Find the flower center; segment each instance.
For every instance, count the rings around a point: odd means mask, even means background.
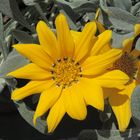
[[[52,75],[53,73],[53,78],[56,82],[56,85],[60,86],[61,84],[63,87],[64,88],[67,86],[71,86],[72,84],[77,82],[81,76],[82,75],[79,75],[80,70],[81,72],[81,68],[79,64],[77,62],[75,65],[75,61],[73,59],[69,58],[62,58],[64,59],[57,60],[57,61],[54,65],[53,63],[53,68]]]
[[[132,81],[130,80],[133,80],[137,71],[137,62],[136,58],[135,58],[131,55],[125,52],[121,57],[122,58],[120,58],[116,61],[114,62],[112,70],[113,69],[118,69],[122,71],[128,75],[130,79],[129,83],[130,82]]]

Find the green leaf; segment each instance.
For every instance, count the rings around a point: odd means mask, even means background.
[[[16,70],[16,69],[21,67],[29,63],[27,59],[26,59],[22,56],[15,50],[14,50],[10,53],[9,54],[6,60],[1,64],[0,69],[0,77],[5,78],[6,78],[6,75],[10,72]]]

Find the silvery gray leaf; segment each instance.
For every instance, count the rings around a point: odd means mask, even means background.
[[[137,16],[137,13],[140,9],[140,2],[137,3],[137,4],[131,7],[131,13],[135,16]]]
[[[17,80],[13,78],[8,79],[10,78],[5,78],[5,83],[11,88],[15,88],[17,84]]]
[[[140,86],[139,86],[136,88],[135,89],[132,95],[131,105],[133,117],[133,121],[134,121],[136,125],[140,127]]]
[[[34,38],[26,32],[19,30],[16,29],[12,31],[13,36],[17,39],[16,40],[22,43],[26,44],[30,43],[34,43]]]
[[[19,9],[18,5],[16,1],[17,0],[1,0],[0,3],[0,11],[9,17],[17,21],[24,27],[25,27],[30,30],[34,32],[34,28],[30,26],[28,22],[27,22]]]
[[[7,74],[12,71],[16,70],[16,69],[21,67],[29,63],[29,61],[22,56],[15,50],[13,49],[14,50],[10,53],[9,54],[6,60],[1,64],[0,69],[0,77],[2,77],[2,78],[6,77]]]
[[[115,26],[115,21],[117,25],[118,24],[118,25],[121,24],[120,26],[124,27],[125,29],[126,27],[124,26],[129,26],[127,28],[129,28],[135,24],[138,23],[140,23],[140,19],[137,18],[130,13],[124,10],[114,7],[108,7],[108,15],[110,19],[110,20]],[[118,19],[118,22],[117,21]]]
[[[80,25],[76,24],[70,17],[64,10],[60,10],[60,12],[64,14],[67,18],[69,25],[72,30],[79,30],[80,29]]]
[[[132,6],[132,1],[130,0],[109,0],[108,5],[115,7],[117,7],[130,12],[130,10]]]
[[[94,12],[94,14],[99,6],[99,2],[96,0],[94,2],[90,1],[86,1],[88,2],[83,4],[82,5],[75,8],[74,9],[75,12],[80,13],[78,12],[83,13]]]
[[[85,4],[91,4],[91,5],[96,3],[97,5],[98,1],[99,0],[89,0],[91,1],[83,0],[70,0],[69,2],[66,0],[55,0],[58,2],[68,5],[73,9],[80,7]]]
[[[125,131],[127,132],[122,133],[121,134],[119,130],[99,130],[85,129],[81,131],[78,137],[78,140],[139,140],[139,138],[140,130],[137,128],[133,128],[135,129],[129,129]]]
[[[108,7],[107,11],[106,12],[108,15],[110,22],[115,26],[117,26],[122,29],[127,31],[131,31],[133,30],[133,26],[138,23],[140,23],[140,19],[137,18],[128,12],[124,10],[114,7]]]
[[[48,0],[22,0],[25,5],[31,6],[37,4],[35,3],[43,2],[48,3],[50,1]]]
[[[6,83],[5,84],[5,79],[1,78],[0,79],[0,94],[2,92],[4,88]]]
[[[5,60],[7,58],[8,52],[8,51],[5,40],[4,37],[5,39],[4,33],[4,29],[3,22],[2,13],[0,13],[0,49],[2,54]]]
[[[89,129],[84,129],[86,130],[82,130],[79,135],[78,138],[78,140],[97,140],[97,132],[95,130]]]
[[[78,19],[79,17],[80,19],[79,12],[77,15],[72,8],[68,5],[58,2],[57,1],[57,5],[59,6],[60,9],[61,7],[60,12],[63,11],[66,13],[68,18],[72,18],[71,19],[75,24],[76,22]]]
[[[97,133],[98,135],[97,136],[98,140],[139,140],[139,136],[138,136],[140,133],[140,129],[138,128],[132,128],[134,129],[129,129],[122,133],[121,134],[119,130],[98,130]]]
[[[107,0],[99,0],[99,4],[101,9],[105,11],[106,11],[108,7],[107,2]]]
[[[34,126],[33,121],[34,111],[29,109],[24,102],[20,101],[19,102],[15,102],[15,103],[17,106],[17,108],[20,114],[23,118],[23,119],[29,123],[30,125],[34,127],[40,132],[44,134],[47,134],[47,128],[46,121],[40,118],[37,119],[37,121],[36,126]]]
[[[138,18],[137,18],[129,12],[120,8],[116,7],[111,7],[110,5],[110,8],[107,4],[107,1],[105,0],[100,0],[100,5],[102,10],[106,13],[108,17],[107,17],[110,22],[111,22],[114,27],[114,28],[118,28],[126,31],[131,31],[133,30],[133,26],[137,23],[140,23],[140,19]],[[105,22],[104,24],[106,24]]]
[[[135,48],[138,50],[140,50],[140,38],[139,38],[136,43]]]
[[[37,0],[22,0],[24,4],[30,6],[35,5]]]
[[[94,20],[95,18],[95,13],[93,12],[88,12],[87,15],[90,21]]]
[[[16,21],[11,20],[5,24],[4,29],[4,33],[6,37],[9,35],[11,35],[12,30],[16,28],[18,24],[18,22]]]
[[[124,40],[129,38],[133,36],[134,33],[132,32],[125,34],[121,34],[114,32],[113,31],[112,40],[112,47],[117,48],[121,48],[122,46],[122,44]]]

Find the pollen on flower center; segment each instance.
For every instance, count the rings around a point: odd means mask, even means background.
[[[122,71],[127,74],[130,78],[131,81],[134,77],[137,71],[137,60],[131,55],[127,53],[124,53],[118,60],[114,62],[112,70],[113,69],[118,69]]]
[[[64,89],[67,86],[71,86],[73,83],[78,81],[81,76],[82,75],[79,75],[80,70],[81,72],[81,68],[79,64],[77,62],[75,65],[75,61],[69,58],[64,58],[56,61],[58,62],[54,64],[53,65],[53,69],[52,73],[53,75],[53,79],[57,82],[55,83],[59,86],[62,85]]]

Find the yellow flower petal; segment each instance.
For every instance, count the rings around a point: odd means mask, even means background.
[[[111,49],[111,50],[107,52],[102,54],[103,55],[93,56],[92,56],[88,58],[81,64],[82,66],[82,72],[80,72],[84,75],[96,75],[106,71],[113,63],[114,62],[121,57],[122,53],[122,51],[118,49]]]
[[[52,57],[55,58],[57,58],[58,54],[56,53],[58,53],[58,49],[57,42],[56,38],[54,34],[51,30],[47,25],[45,22],[41,21],[39,21],[36,28],[40,44],[42,47],[46,52],[48,54]]]
[[[113,95],[116,94],[118,94],[119,91],[121,91],[116,88],[103,88],[103,91],[104,99],[108,98]]]
[[[71,56],[72,58],[74,51],[74,42],[71,34],[70,31],[67,21],[66,17],[62,14],[59,14],[56,19],[55,21],[57,33],[58,42],[59,46],[61,49],[62,57],[66,57]]]
[[[51,108],[55,103],[59,97],[62,90],[62,87],[58,87],[55,85],[52,86],[43,92],[41,94],[39,100],[34,116],[33,121],[35,125],[36,123],[36,119],[41,116]]]
[[[54,81],[52,80],[48,80],[44,81],[31,81],[23,87],[18,89],[15,89],[12,94],[12,97],[10,97],[14,100],[20,100],[24,98],[33,94],[35,94],[40,93],[48,88],[54,84]]]
[[[101,33],[105,31],[105,29],[102,23],[98,21],[98,20],[100,13],[100,8],[98,8],[95,15],[95,23],[96,21],[97,28],[100,34]]]
[[[74,86],[70,86],[72,87],[66,87],[68,88],[64,89],[62,93],[64,97],[64,99],[66,111],[70,117],[72,117],[74,119],[80,120],[84,120],[86,118],[87,112],[86,106],[85,104],[83,95],[82,95],[79,90],[77,94],[77,90],[75,90]]]
[[[111,46],[111,44],[109,43],[104,46],[102,48],[99,52],[99,54],[102,54],[112,49]]]
[[[82,59],[88,54],[91,49],[92,45],[91,44],[91,40],[92,42],[94,37],[96,39],[94,36],[96,32],[96,26],[95,22],[90,22],[86,24],[82,32],[80,37],[75,46],[75,49],[74,58],[76,62],[82,61],[80,60]]]
[[[136,37],[140,32],[140,24],[136,24],[134,27],[135,35]]]
[[[124,40],[122,46],[123,44],[123,52],[125,52],[130,53],[132,49],[132,46],[134,38],[132,38]]]
[[[124,94],[127,95],[131,100],[131,96],[136,86],[136,81],[134,79],[134,81],[126,85],[125,86],[124,90],[119,91],[118,93],[120,94]]]
[[[98,20],[100,13],[100,9],[99,7],[96,11],[95,18],[95,20]]]
[[[28,64],[14,71],[10,72],[7,76],[12,76],[18,78],[27,79],[36,80],[40,80],[47,79],[52,77],[51,72],[45,70],[41,68],[35,64],[33,63],[29,63],[31,64]]]
[[[140,50],[133,49],[131,53],[131,55],[132,55],[136,58],[140,56]]]
[[[61,96],[59,99],[50,110],[49,114],[47,118],[48,133],[49,133],[53,132],[60,122],[65,114],[66,111],[65,111],[63,98]]]
[[[109,98],[109,102],[117,119],[119,127],[119,130],[123,132],[125,131],[128,126],[132,115],[131,112],[130,100],[129,100],[128,96],[125,95],[115,94]]]
[[[132,45],[135,38],[140,32],[140,24],[136,24],[134,27],[134,36],[123,41],[123,48],[124,46],[123,51],[129,53],[130,53],[132,49]],[[139,55],[138,51],[136,50],[134,50],[132,54],[133,55],[135,56],[136,55],[134,54]]]
[[[81,78],[83,79],[80,79],[79,83],[78,83],[74,85],[73,86],[73,91],[74,89],[75,93],[79,93],[83,95],[84,99],[86,104],[89,105],[93,106],[93,107],[103,111],[104,107],[104,103],[103,94],[102,90],[98,83],[93,79],[85,78]]]
[[[136,84],[139,85],[140,83],[140,60],[138,63],[138,70],[136,80]]]
[[[99,33],[103,33],[105,30],[105,29],[102,23],[101,23],[97,21],[96,22],[97,28],[99,31]]]
[[[36,44],[19,44],[12,46],[20,53],[24,56],[26,57],[31,61],[41,67],[45,69],[50,69],[52,65],[52,61],[48,55],[43,51],[42,47]]]
[[[110,42],[112,35],[112,31],[111,30],[107,30],[105,31],[98,36],[98,39],[94,45],[91,51],[91,55],[95,55],[99,54],[99,53],[103,46],[104,46]]]
[[[102,75],[95,78],[95,80],[99,82],[99,83],[102,87],[113,88],[115,87],[116,88],[119,86],[126,84],[129,80],[129,78],[126,74],[119,70],[114,70],[109,72],[108,72]]]
[[[76,31],[72,30],[70,31],[72,36],[75,43],[75,44],[78,43],[79,37],[81,36],[81,32]]]

